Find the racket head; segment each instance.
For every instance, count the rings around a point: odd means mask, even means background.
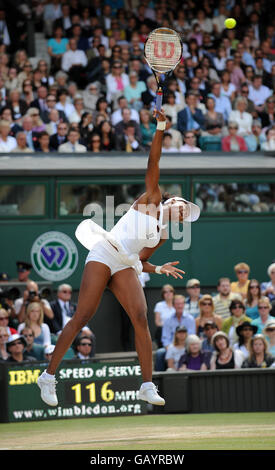
[[[169,28],[157,28],[151,32],[146,40],[144,47],[144,56],[151,69],[156,72],[162,74],[169,72],[175,69],[182,57],[183,49],[182,41],[180,35],[175,31]]]

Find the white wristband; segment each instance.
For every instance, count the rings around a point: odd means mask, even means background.
[[[160,274],[160,275],[163,274],[160,270],[161,270],[162,266],[156,266],[155,271],[155,273]]]
[[[157,130],[159,130],[164,131],[166,128],[166,121],[158,121],[157,124]]]

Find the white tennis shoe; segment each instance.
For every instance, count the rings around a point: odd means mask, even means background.
[[[161,397],[159,396],[157,388],[153,383],[147,383],[141,385],[138,395],[138,399],[146,401],[149,403],[155,405],[164,406],[165,404],[165,400]]]
[[[56,386],[57,382],[55,378],[55,376],[49,377],[48,374],[46,376],[45,371],[38,377],[37,382],[37,384],[41,390],[41,397],[43,401],[47,404],[51,406],[57,406],[58,402],[57,396],[56,393]]]

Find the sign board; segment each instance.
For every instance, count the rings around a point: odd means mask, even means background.
[[[1,417],[1,422],[10,422],[33,421],[55,419],[131,415],[143,414],[147,412],[146,403],[137,399],[137,394],[141,384],[141,372],[139,363],[131,361],[127,362],[95,363],[83,361],[67,361],[62,363],[56,374],[57,383],[57,392],[59,403],[57,407],[50,407],[40,399],[40,390],[36,383],[38,377],[46,367],[44,363],[1,364],[1,401],[6,415]]]

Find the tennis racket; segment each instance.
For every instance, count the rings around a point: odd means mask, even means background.
[[[172,29],[166,28],[157,28],[150,33],[144,45],[144,56],[156,79],[158,87],[156,102],[156,108],[159,112],[161,110],[163,95],[163,90],[161,80],[159,75],[168,74],[175,69],[182,57],[183,50],[182,41],[178,33]]]

